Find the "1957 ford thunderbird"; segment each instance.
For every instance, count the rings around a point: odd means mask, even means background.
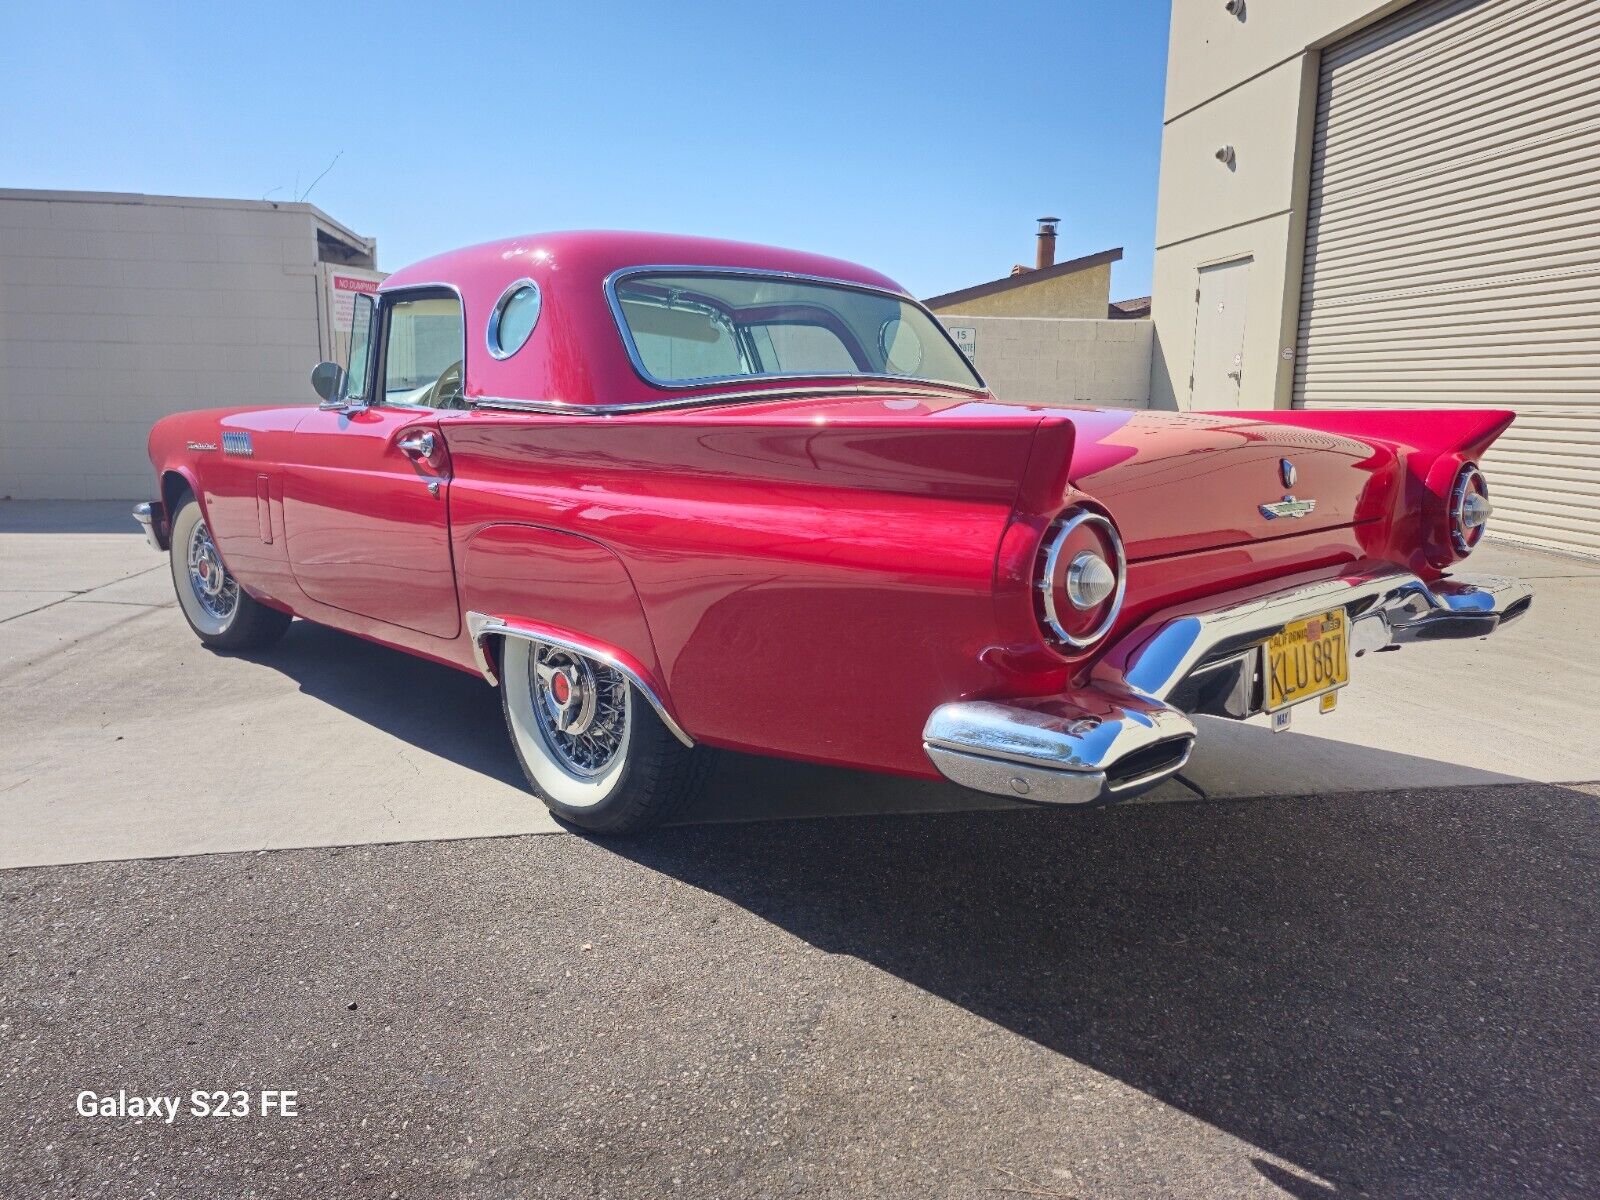
[[[1129,798],[1181,770],[1197,735],[1190,714],[1285,719],[1294,705],[1330,708],[1360,658],[1412,642],[1484,636],[1528,610],[1532,593],[1521,582],[1447,575],[1480,542],[1491,507],[1477,460],[1513,418],[1492,410],[1184,413],[1045,407],[999,402],[937,321],[889,278],[829,257],[709,240],[611,232],[526,237],[447,254],[400,271],[355,304],[347,370],[323,362],[311,374],[322,404],[195,411],[161,419],[148,440],[160,497],[135,509],[153,546],[168,551],[180,608],[203,643],[227,651],[264,648],[299,615],[473,673],[498,687],[509,734],[534,792],[561,818],[598,831],[631,832],[670,816],[702,781],[708,748],[720,747],[923,777],[1044,804],[1091,805]]]

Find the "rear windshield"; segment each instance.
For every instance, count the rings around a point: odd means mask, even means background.
[[[673,386],[743,378],[839,376],[890,376],[976,389],[984,386],[937,322],[918,306],[894,295],[867,289],[755,275],[683,274],[643,272],[625,276],[615,286],[616,307],[637,366],[652,383]]]

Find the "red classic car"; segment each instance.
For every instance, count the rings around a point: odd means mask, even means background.
[[[1295,704],[1331,706],[1357,658],[1410,642],[1487,635],[1529,607],[1525,584],[1444,574],[1480,541],[1491,506],[1476,460],[1513,419],[1497,410],[1187,413],[1044,407],[999,402],[935,319],[889,278],[833,258],[720,241],[620,233],[532,235],[444,255],[393,274],[374,296],[357,296],[348,371],[324,362],[312,374],[321,405],[235,408],[173,415],[156,424],[148,442],[160,495],[134,513],[170,564],[182,611],[203,642],[224,651],[263,648],[300,615],[481,676],[499,688],[509,734],[535,793],[562,818],[599,831],[634,831],[672,814],[702,778],[707,747],[721,747],[936,779],[1047,804],[1089,805],[1130,797],[1179,771],[1197,735],[1189,713],[1283,718]]]

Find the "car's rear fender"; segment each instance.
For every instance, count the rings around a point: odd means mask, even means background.
[[[1369,545],[1369,553],[1404,565],[1424,578],[1432,578],[1462,556],[1450,544],[1447,514],[1451,490],[1463,465],[1477,462],[1515,420],[1515,412],[1499,409],[1281,410],[1248,414],[1260,422],[1311,429],[1347,437],[1394,453],[1404,474],[1382,528],[1382,542]]]
[[[510,636],[545,642],[575,650],[617,667],[635,683],[680,740],[691,741],[680,727],[661,678],[656,652],[637,592],[623,562],[610,549],[587,537],[546,527],[512,523],[494,523],[479,528],[466,539],[459,557],[458,590],[478,667],[490,682],[497,682],[497,640]]]

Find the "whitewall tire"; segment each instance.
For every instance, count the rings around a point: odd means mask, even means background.
[[[197,500],[187,493],[180,498],[171,520],[169,560],[176,595],[186,620],[202,642],[217,649],[244,650],[260,648],[279,640],[292,620],[289,614],[264,606],[245,592],[223,563]]]
[[[502,705],[510,738],[531,788],[556,816],[593,831],[618,834],[636,832],[671,818],[700,786],[710,759],[707,751],[686,747],[667,728],[648,701],[621,671],[599,660],[566,648],[509,636],[499,646]]]

